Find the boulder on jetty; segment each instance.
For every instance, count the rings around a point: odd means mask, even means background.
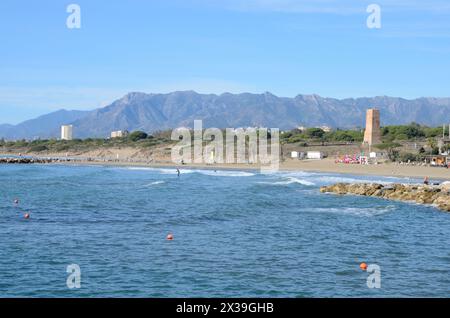
[[[333,185],[320,187],[320,192],[325,193],[334,193],[342,195],[347,194],[366,196],[376,197],[393,200],[415,202],[421,204],[427,204],[435,206],[444,211],[450,212],[450,183],[446,182],[440,185],[396,184],[385,185],[376,183],[356,183],[352,184],[348,183],[338,183]]]

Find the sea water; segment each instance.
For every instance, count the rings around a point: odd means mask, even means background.
[[[282,172],[266,174],[250,171],[183,169],[179,178],[175,169],[47,165],[2,165],[0,169],[0,296],[5,297],[332,297],[366,297],[427,296],[448,297],[450,289],[450,214],[432,207],[367,197],[333,195],[319,193],[320,186],[340,182],[417,182],[417,180],[302,172]],[[367,280],[370,274],[358,268],[361,262],[379,266],[380,288],[368,288]],[[80,269],[80,288],[69,288],[67,267],[75,263]],[[168,233],[173,233],[174,240],[165,240]],[[24,213],[30,213],[31,219],[24,219]],[[14,204],[15,197],[21,201],[18,205]]]

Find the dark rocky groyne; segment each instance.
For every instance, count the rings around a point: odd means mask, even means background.
[[[406,184],[396,184],[384,185],[375,183],[363,184],[338,183],[333,185],[320,187],[320,191],[324,193],[349,194],[365,196],[377,197],[392,200],[414,202],[421,204],[427,204],[432,205],[444,211],[450,212],[450,183],[446,182],[440,185],[428,185]]]
[[[49,158],[37,158],[17,157],[3,157],[5,158],[0,158],[0,164],[41,164],[58,162],[62,162],[63,161],[59,159]]]

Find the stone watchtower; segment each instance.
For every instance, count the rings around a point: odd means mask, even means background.
[[[366,115],[366,127],[364,135],[364,139],[363,144],[366,145],[372,146],[373,145],[380,144],[381,142],[380,116],[380,113],[378,109],[368,109]]]

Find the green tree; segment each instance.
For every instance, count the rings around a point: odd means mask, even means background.
[[[140,140],[145,139],[148,137],[147,133],[146,133],[142,131],[133,131],[128,137],[131,141],[135,142]]]
[[[306,131],[306,135],[311,138],[315,138],[319,139],[323,137],[325,133],[321,128],[308,128]]]

